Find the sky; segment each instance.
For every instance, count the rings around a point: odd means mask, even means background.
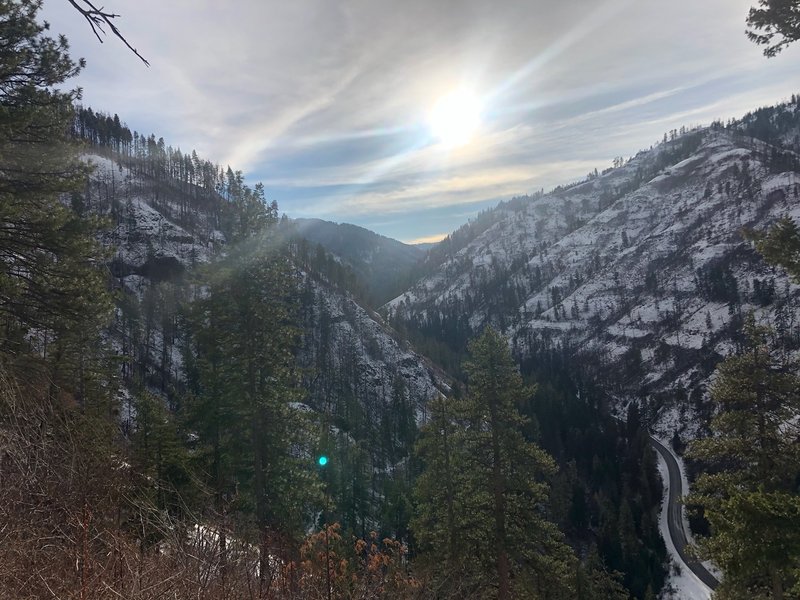
[[[264,182],[267,196],[291,217],[310,217],[353,223],[405,242],[436,241],[497,201],[575,181],[657,142],[667,130],[735,117],[800,92],[800,43],[769,60],[744,35],[746,13],[754,0],[458,0],[355,0],[104,0],[105,9],[120,14],[117,27],[151,64],[149,69],[113,37],[100,44],[80,15],[64,0],[46,0],[42,14],[54,33],[67,34],[73,57],[85,57],[88,67],[72,82],[83,89],[83,105],[117,115],[133,130],[164,137],[166,143],[244,172],[247,183]],[[442,142],[431,116],[442,96],[470,97],[480,110],[475,131],[464,146]],[[448,108],[458,128],[459,101]]]

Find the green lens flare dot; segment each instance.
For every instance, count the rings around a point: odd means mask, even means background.
[[[325,466],[328,462],[328,457],[326,456],[320,456],[318,460],[319,465],[321,466]]]

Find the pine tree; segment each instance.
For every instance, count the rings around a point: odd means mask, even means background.
[[[417,489],[420,514],[411,524],[423,553],[440,552],[442,547],[447,547],[446,560],[433,567],[439,577],[449,577],[454,564],[458,572],[452,576],[462,586],[452,593],[464,595],[470,593],[487,598],[573,597],[571,569],[572,556],[560,533],[544,512],[548,490],[545,478],[555,471],[554,461],[541,449],[522,434],[526,421],[516,408],[534,392],[524,385],[505,341],[497,332],[488,329],[469,345],[470,358],[465,365],[469,383],[468,393],[463,399],[439,402],[420,442],[419,452],[426,466]]]
[[[125,468],[116,442],[118,431],[110,403],[115,391],[101,333],[108,321],[111,305],[102,264],[104,256],[94,238],[96,224],[77,213],[87,172],[78,155],[78,147],[67,138],[77,91],[63,90],[60,85],[79,71],[81,64],[70,59],[66,39],[48,37],[47,26],[36,22],[41,1],[0,0],[0,247],[0,437],[3,441],[4,457],[0,462],[3,546],[0,588],[7,597],[88,597],[102,593],[90,567],[99,554],[110,555],[105,532],[118,521],[126,503]]]
[[[209,267],[203,296],[195,301],[190,318],[193,341],[190,362],[193,397],[188,401],[187,420],[199,439],[201,462],[209,485],[214,491],[219,514],[235,513],[254,522],[260,557],[259,582],[261,595],[268,593],[272,569],[269,557],[290,554],[310,520],[313,506],[320,501],[312,455],[315,444],[311,423],[295,403],[301,399],[293,354],[297,336],[294,311],[295,287],[290,264],[280,242],[269,229],[244,240],[219,262]],[[274,225],[274,214],[265,207],[267,214],[257,218]]]
[[[191,501],[195,493],[187,451],[172,415],[168,412],[162,399],[143,391],[138,394],[134,405],[136,412],[135,428],[131,436],[133,466],[138,477],[137,496],[132,499],[143,517],[139,536],[144,543],[160,541],[165,532],[160,531],[161,520],[154,524],[148,523],[145,517],[155,515],[167,514],[172,518],[179,518],[185,515],[186,508],[191,508]]]
[[[793,219],[786,217],[780,220],[766,234],[749,232],[749,237],[753,238],[756,243],[756,248],[764,257],[767,262],[784,267],[795,281],[800,281],[800,231]]]
[[[78,73],[83,64],[69,59],[66,38],[52,39],[46,35],[47,27],[35,21],[41,2],[0,1],[0,131],[0,314],[3,320],[0,351],[15,356],[31,350],[47,359],[55,392],[62,384],[70,388],[82,405],[90,394],[90,387],[98,388],[102,365],[97,359],[97,337],[111,310],[104,272],[100,267],[103,256],[93,236],[98,224],[77,214],[59,199],[62,194],[81,191],[88,171],[79,159],[77,146],[67,137],[77,91],[57,91],[55,87]]]
[[[772,57],[778,54],[788,45],[800,39],[800,0],[758,0],[758,8],[752,7],[748,13],[747,25],[753,29],[746,31],[748,39],[759,45],[767,46],[763,51],[765,56]]]
[[[411,525],[419,544],[421,552],[436,553],[436,559],[444,564],[446,577],[460,578],[460,572],[469,565],[460,564],[468,552],[461,543],[456,515],[463,515],[463,497],[456,493],[461,489],[462,469],[456,464],[460,454],[455,446],[458,439],[452,400],[442,396],[429,401],[430,420],[424,428],[415,450],[424,462],[425,468],[417,479],[414,492],[417,506]]]
[[[696,442],[690,447],[691,456],[711,463],[712,469],[698,478],[690,503],[701,505],[710,524],[711,535],[701,543],[701,550],[719,565],[725,576],[716,595],[721,598],[760,597],[780,599],[786,597],[790,588],[798,585],[797,570],[800,565],[800,496],[796,485],[800,475],[800,449],[797,444],[800,418],[800,379],[789,365],[783,364],[767,344],[767,330],[756,325],[751,315],[745,326],[747,345],[742,354],[730,357],[720,364],[710,394],[719,411],[710,423],[714,436]]]

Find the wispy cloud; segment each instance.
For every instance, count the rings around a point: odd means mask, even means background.
[[[122,46],[111,41],[100,47],[68,2],[45,2],[45,15],[55,31],[67,33],[77,54],[88,58],[89,65],[77,82],[84,87],[85,102],[97,109],[118,113],[132,128],[157,134],[184,150],[195,148],[207,158],[245,170],[250,181],[264,180],[270,193],[290,215],[322,216],[376,227],[380,233],[408,240],[436,235],[498,199],[576,179],[620,155],[627,156],[659,139],[664,130],[737,114],[790,95],[800,80],[800,49],[794,48],[767,62],[743,34],[744,19],[752,0],[674,0],[668,3],[603,0],[593,3],[544,1],[411,0],[398,4],[353,0],[326,2],[308,0],[220,3],[214,0],[138,0],[135,4],[106,0],[106,8],[122,14],[121,27],[154,66],[147,70]],[[423,115],[438,96],[459,85],[470,85],[488,100],[483,131],[472,146],[447,154],[427,140]]]

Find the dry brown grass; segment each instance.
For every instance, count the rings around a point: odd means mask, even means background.
[[[270,545],[276,555],[260,562],[257,546],[239,539],[235,533],[223,528],[191,526],[192,518],[179,522],[144,502],[136,487],[142,482],[122,457],[121,444],[104,420],[86,417],[69,399],[52,397],[50,385],[41,377],[13,377],[0,366],[0,600],[76,599],[81,600],[235,600],[244,599],[309,600],[324,599],[423,598],[423,587],[408,573],[405,548],[391,540],[345,541],[336,526],[310,536],[300,548],[285,552],[286,543]],[[259,564],[269,571],[259,578]]]

